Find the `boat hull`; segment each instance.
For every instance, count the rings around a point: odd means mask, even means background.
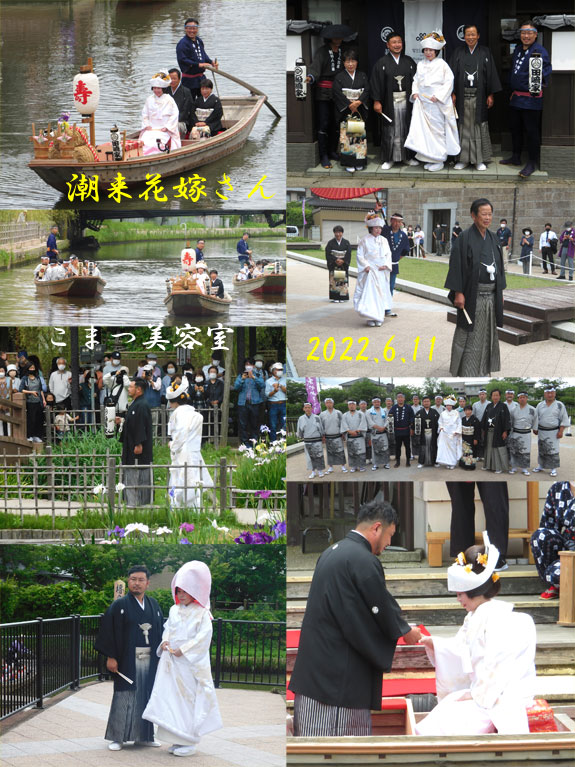
[[[37,295],[74,298],[92,298],[101,294],[106,284],[106,283],[101,277],[74,277],[61,280],[47,281],[35,281]]]
[[[88,163],[79,163],[73,160],[34,159],[28,165],[44,182],[61,192],[68,193],[67,183],[72,181],[72,176],[83,174],[89,178],[98,177],[98,183],[101,193],[121,173],[129,187],[145,184],[147,175],[160,174],[163,179],[181,174],[216,161],[240,149],[247,140],[261,108],[265,101],[265,97],[239,97],[235,99],[222,99],[225,115],[226,105],[230,111],[235,107],[243,108],[242,116],[233,125],[223,132],[204,141],[190,142],[181,148],[167,154],[163,153],[131,158],[121,161],[104,161]]]
[[[249,293],[253,295],[280,295],[286,292],[286,273],[276,274],[265,275],[248,280],[237,280],[234,278],[233,283],[234,289],[241,293]]]
[[[214,296],[210,296],[188,291],[183,291],[179,292],[173,292],[163,300],[168,312],[177,316],[209,316],[228,312],[232,301],[230,297],[220,299]]]

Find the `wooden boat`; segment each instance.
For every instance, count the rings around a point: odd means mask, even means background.
[[[105,280],[100,277],[88,276],[79,276],[58,280],[53,280],[47,281],[35,280],[36,291],[37,295],[44,296],[55,296],[71,298],[92,298],[101,294],[106,284]]]
[[[175,289],[163,300],[168,312],[177,316],[207,316],[228,312],[232,302],[232,298],[227,294],[222,298],[201,293],[197,291],[181,289]]]
[[[398,698],[384,699],[382,712],[372,712],[372,737],[318,737],[310,738],[290,737],[286,739],[286,764],[301,767],[323,764],[355,766],[380,764],[391,765],[440,764],[444,767],[459,767],[463,764],[484,765],[492,762],[507,767],[524,761],[537,767],[573,762],[575,758],[575,706],[558,706],[554,708],[554,717],[558,731],[512,735],[491,734],[467,736],[437,736],[431,737],[414,735],[416,722],[426,714],[414,713],[410,699]]]
[[[276,294],[283,294],[286,290],[286,272],[274,273],[266,274],[247,280],[237,280],[236,275],[233,278],[233,283],[234,289],[241,293],[250,293],[255,295]]]

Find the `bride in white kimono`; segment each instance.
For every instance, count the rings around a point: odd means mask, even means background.
[[[358,276],[354,296],[354,308],[362,318],[367,319],[367,326],[382,326],[386,310],[390,310],[392,305],[392,298],[390,290],[390,277],[392,270],[392,259],[391,252],[387,239],[380,235],[385,221],[376,213],[372,211],[366,216],[365,222],[369,232],[358,242],[357,253]]]
[[[214,487],[214,483],[206,467],[201,452],[201,442],[204,417],[189,403],[188,388],[190,383],[186,375],[178,386],[178,378],[166,391],[166,397],[172,410],[168,425],[168,433],[171,438],[170,447],[172,467],[169,472],[170,502],[173,507],[201,508],[202,489]]]
[[[454,469],[463,453],[462,448],[462,423],[458,411],[453,409],[456,404],[454,399],[448,398],[443,402],[446,408],[440,415],[438,423],[438,432],[436,466],[442,464],[446,465],[448,469]]]
[[[416,151],[416,158],[424,162],[424,167],[430,171],[439,171],[443,169],[445,161],[449,155],[459,155],[460,146],[455,111],[451,96],[453,91],[454,77],[452,70],[442,58],[438,58],[438,53],[445,45],[444,37],[435,32],[424,37],[421,43],[424,59],[418,62],[416,73],[413,81],[411,100],[414,104],[409,132],[405,142],[405,147]]]
[[[158,140],[163,147],[171,138],[170,151],[181,148],[181,142],[178,123],[179,117],[179,109],[174,99],[162,90],[172,84],[169,76],[163,73],[159,73],[150,80],[152,87],[152,94],[148,96],[142,111],[142,127],[139,137],[143,144],[143,154],[147,155],[163,151],[158,145]]]
[[[484,546],[473,546],[458,555],[456,562],[448,570],[448,590],[457,593],[457,599],[467,612],[464,622],[455,637],[428,636],[421,639],[430,660],[435,667],[438,704],[416,727],[417,735],[472,735],[496,732],[500,734],[527,734],[529,730],[527,710],[533,703],[536,679],[535,662],[536,632],[533,620],[527,613],[514,613],[512,603],[492,599],[499,593],[500,583],[495,569],[500,553],[483,532]]]
[[[211,586],[211,574],[207,565],[199,561],[192,561],[184,564],[173,577],[171,588],[175,604],[171,607],[157,654],[160,658],[151,695],[142,717],[158,726],[156,737],[161,741],[174,743],[168,750],[176,756],[187,756],[194,753],[201,737],[223,727],[212,678],[210,660],[210,647],[212,636],[212,618],[209,608],[209,598]]]

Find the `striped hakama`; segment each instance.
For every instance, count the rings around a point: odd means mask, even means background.
[[[300,737],[315,737],[370,736],[372,731],[370,710],[339,707],[322,703],[304,695],[296,694],[294,700],[294,735]]]
[[[457,161],[475,165],[489,162],[492,158],[492,150],[489,131],[489,126],[487,122],[476,123],[476,108],[477,88],[464,88],[463,120],[460,124],[460,139],[461,151]]]
[[[138,648],[138,646],[135,650],[136,660],[136,667],[135,689],[114,692],[104,739],[122,743],[134,741],[139,742],[152,742],[154,738],[154,725],[141,717],[148,702],[148,679],[151,647]]]
[[[456,327],[452,343],[450,373],[454,376],[485,376],[500,369],[500,353],[495,311],[496,291],[495,283],[479,283],[478,288],[475,318],[471,331]]]
[[[508,471],[509,467],[509,460],[506,446],[498,447],[494,447],[492,446],[494,434],[492,429],[488,429],[486,434],[485,443],[485,468],[494,471]]]
[[[152,467],[149,466],[143,467],[136,466],[125,466],[123,469],[123,476],[122,480],[125,487],[123,491],[124,495],[124,499],[127,508],[137,508],[151,504],[153,501],[153,478]]]

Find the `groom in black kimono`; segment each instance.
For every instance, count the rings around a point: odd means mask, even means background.
[[[110,742],[108,748],[114,751],[122,749],[124,743],[133,741],[140,745],[158,747],[160,743],[154,740],[153,723],[141,719],[152,690],[158,662],[156,650],[161,641],[163,630],[163,616],[158,602],[145,594],[149,584],[150,573],[145,566],[133,566],[128,573],[128,594],[112,603],[102,618],[99,633],[95,643],[95,649],[107,657],[106,667],[114,676],[114,692],[105,737]]]
[[[437,455],[437,447],[439,412],[431,406],[431,401],[430,397],[425,395],[422,401],[422,408],[415,414],[413,428],[413,433],[419,434],[419,440],[418,468],[422,468],[425,466],[435,466]]]
[[[120,436],[122,444],[122,466],[131,468],[123,468],[123,478],[125,487],[124,496],[127,507],[134,508],[151,503],[153,496],[153,480],[152,471],[150,467],[153,462],[153,447],[152,414],[144,395],[151,379],[151,372],[148,379],[138,378],[131,381],[128,388],[128,393],[132,400],[128,407]],[[116,417],[116,423],[120,424],[122,418]]]
[[[381,130],[381,148],[382,170],[391,169],[395,162],[404,162],[410,165],[419,165],[413,157],[414,153],[404,148],[404,143],[409,131],[412,107],[410,100],[413,78],[416,72],[416,62],[410,57],[402,53],[403,49],[403,38],[397,33],[391,33],[387,40],[388,51],[375,63],[370,80],[370,95],[374,101],[374,111],[380,115],[379,123]]]
[[[402,617],[399,605],[387,590],[383,569],[378,557],[389,544],[396,528],[398,517],[391,505],[376,498],[360,508],[355,529],[349,532],[345,538],[327,549],[318,560],[311,585],[301,632],[298,654],[288,689],[295,693],[294,710],[294,735],[303,737],[324,736],[371,735],[370,709],[381,710],[383,673],[390,670],[397,641],[402,635],[408,644],[417,644],[421,636],[419,629],[410,627]]]

